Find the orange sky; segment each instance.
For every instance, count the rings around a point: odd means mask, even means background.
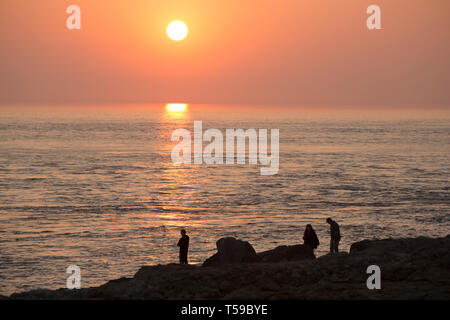
[[[450,0],[294,0],[290,1],[242,0],[219,1],[215,0],[131,0],[127,1],[107,0],[0,0],[0,104],[31,103],[69,103],[165,102],[174,101],[197,103],[250,103],[314,105],[450,105],[450,18]],[[190,33],[184,41],[174,42],[167,38],[165,29],[171,20],[182,20],[188,25]],[[371,4],[379,4],[382,10],[382,31],[369,31],[366,27],[366,7]],[[66,30],[66,7],[71,4],[80,5],[82,12],[82,31]]]

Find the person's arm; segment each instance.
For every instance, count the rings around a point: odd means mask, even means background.
[[[178,242],[177,246],[180,247],[181,246],[181,242],[182,240],[181,238]]]
[[[340,231],[340,227],[338,225],[337,228],[337,235],[339,240],[341,237]]]
[[[330,234],[332,239],[336,239],[338,236],[337,226],[334,222],[331,226],[330,230]]]

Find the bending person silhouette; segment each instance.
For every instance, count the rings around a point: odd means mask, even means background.
[[[189,241],[189,237],[184,229],[182,229],[180,233],[181,233],[181,237],[182,236],[178,242],[177,246],[180,247],[179,257],[180,263],[181,264],[188,264],[188,255]]]
[[[314,229],[312,228],[311,224],[307,224],[304,232],[303,241],[304,239],[304,244],[306,244],[312,247],[313,251],[317,248],[320,243],[316,233]]]
[[[331,235],[330,244],[330,253],[338,253],[338,248],[341,237],[339,225],[333,220],[331,218],[327,218],[326,222],[331,225],[330,226],[330,237]]]

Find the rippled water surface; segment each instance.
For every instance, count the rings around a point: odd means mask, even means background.
[[[329,108],[300,108],[213,106],[189,106],[186,111],[171,112],[163,105],[148,106],[74,107],[68,108],[20,107],[2,107],[0,113],[0,295],[37,288],[65,287],[67,266],[75,264],[81,267],[83,287],[98,285],[110,279],[133,275],[140,266],[177,262],[177,243],[180,228],[186,228],[191,238],[190,262],[199,263],[215,252],[215,241],[224,236],[233,236],[250,241],[257,251],[300,242],[305,224],[312,223],[320,238],[319,255],[327,253],[329,238],[325,217],[334,217],[341,226],[343,250],[348,250],[351,243],[364,239],[392,237],[443,236],[450,232],[450,159],[450,119],[448,109],[420,113],[404,110],[398,112]],[[280,170],[276,176],[260,176],[259,165],[176,165],[171,162],[171,132],[179,127],[192,130],[193,120],[203,120],[204,129],[211,128],[255,128],[280,129]]]

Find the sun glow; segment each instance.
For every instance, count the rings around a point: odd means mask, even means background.
[[[186,111],[187,107],[187,104],[171,103],[169,104],[167,104],[166,107],[167,111],[172,112],[182,112]]]
[[[188,29],[186,25],[183,22],[179,21],[172,21],[168,26],[166,31],[169,38],[175,41],[179,41],[184,39],[187,35],[188,33]]]

